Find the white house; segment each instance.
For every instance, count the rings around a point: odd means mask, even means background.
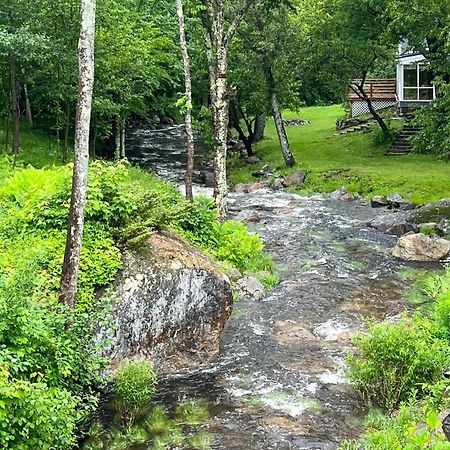
[[[436,98],[436,90],[433,84],[433,76],[425,57],[422,54],[409,49],[406,41],[399,46],[399,54],[397,58],[397,90],[398,108],[402,111],[406,111],[411,105],[419,106],[426,105]]]
[[[379,110],[395,106],[401,112],[405,112],[412,106],[421,106],[426,105],[436,98],[436,89],[432,82],[433,78],[432,73],[424,56],[420,53],[410,49],[407,42],[400,44],[397,59],[396,79],[367,79],[364,85],[364,89],[370,99],[375,109]],[[350,91],[347,98],[351,105],[351,111],[352,117],[369,113],[367,103],[363,100],[354,92]]]

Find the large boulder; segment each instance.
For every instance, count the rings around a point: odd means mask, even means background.
[[[434,237],[429,237],[420,233],[418,234],[409,234],[404,236],[399,239],[396,246],[391,251],[392,256],[393,256],[406,261],[437,261],[446,257],[450,252],[450,242],[445,239]]]
[[[198,368],[204,364],[212,362],[218,355],[220,335],[232,311],[232,294],[229,280],[205,254],[180,237],[171,233],[163,232],[150,237],[143,248],[138,251],[129,251],[124,256],[124,266],[114,285],[114,299],[111,312],[98,331],[97,340],[108,343],[103,353],[110,359],[112,371],[126,359],[146,359],[152,363],[157,373],[162,374]]]

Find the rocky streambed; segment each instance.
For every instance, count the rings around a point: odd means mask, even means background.
[[[186,399],[200,400],[209,409],[210,419],[201,427],[212,436],[212,449],[237,450],[337,449],[343,439],[359,436],[366,409],[345,376],[344,360],[346,353],[352,351],[351,338],[357,332],[365,329],[365,318],[380,320],[395,317],[409,306],[404,297],[411,282],[403,276],[404,272],[422,268],[441,268],[440,263],[407,263],[393,257],[387,252],[397,243],[397,237],[387,233],[380,224],[397,223],[401,213],[381,208],[373,208],[367,201],[335,198],[323,195],[303,196],[281,190],[259,189],[252,192],[230,194],[229,202],[231,218],[247,222],[252,230],[260,234],[278,266],[281,283],[258,300],[249,296],[238,300],[221,336],[219,353],[207,335],[212,323],[215,340],[224,323],[208,309],[201,308],[208,303],[198,302],[197,317],[183,316],[184,323],[198,324],[204,336],[194,344],[203,351],[195,355],[210,363],[188,372],[171,367],[172,375],[160,379],[157,401],[170,411]],[[151,167],[175,181],[181,179],[180,150],[175,150],[176,145],[182,148],[180,130],[163,139],[159,135],[155,142],[138,134],[132,135],[140,144],[135,150],[135,161],[146,167]],[[116,337],[115,344],[118,354],[127,356],[122,336],[135,330],[133,323],[140,315],[123,308],[126,325]],[[202,292],[214,298],[207,286],[209,263],[202,263],[201,280]],[[179,298],[189,298],[194,267],[184,285],[186,295],[177,290]],[[174,319],[179,316],[180,310],[175,303],[168,308]],[[180,268],[172,265],[169,274],[176,282]],[[219,275],[211,270],[217,283],[227,289]],[[176,342],[176,332],[168,348],[173,348]],[[165,139],[173,142],[165,152]],[[158,334],[153,330],[148,336],[150,341]],[[183,332],[189,337],[188,325]],[[202,348],[201,339],[207,344]]]
[[[357,436],[361,429],[361,419],[367,411],[345,378],[344,359],[346,352],[351,351],[351,336],[365,328],[365,318],[370,317],[379,320],[396,316],[408,306],[403,298],[409,283],[401,276],[406,264],[391,257],[386,251],[396,243],[397,238],[363,225],[382,215],[397,214],[371,208],[368,202],[333,200],[321,195],[305,197],[286,192],[265,189],[247,194],[233,194],[230,198],[230,208],[235,219],[250,222],[253,230],[261,235],[279,267],[282,282],[259,302],[246,297],[236,302],[233,314],[222,337],[221,353],[218,362],[209,369],[187,376],[162,380],[159,401],[170,403],[185,396],[206,399],[213,415],[207,427],[214,437],[214,449],[335,449],[343,439]],[[425,266],[410,263],[411,268]]]

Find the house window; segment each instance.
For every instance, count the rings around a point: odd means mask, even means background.
[[[417,101],[430,101],[434,99],[433,77],[431,72],[427,65],[420,64],[403,65],[403,80],[404,84],[403,95],[404,100]]]

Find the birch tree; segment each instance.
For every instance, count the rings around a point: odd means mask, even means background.
[[[214,125],[214,147],[215,152],[214,163],[214,172],[215,178],[214,195],[221,220],[225,220],[227,215],[227,196],[228,192],[226,163],[227,155],[227,141],[229,121],[228,70],[228,52],[230,44],[239,26],[250,8],[258,0],[246,0],[234,10],[234,16],[227,28],[225,17],[225,0],[202,0],[205,10],[203,17],[204,34],[208,64],[212,108]]]
[[[79,270],[87,192],[89,153],[89,138],[94,76],[94,45],[96,0],[81,0],[81,27],[78,48],[79,78],[75,133],[74,160],[72,183],[72,190],[67,239],[61,280],[60,295],[61,301],[70,307],[74,307],[76,303],[77,286]]]
[[[176,0],[176,7],[178,19],[181,51],[183,65],[185,86],[185,124],[187,144],[187,162],[185,179],[186,199],[193,202],[193,190],[192,185],[193,181],[194,159],[195,154],[194,141],[192,122],[192,88],[190,62],[186,38],[184,13],[182,0]]]

